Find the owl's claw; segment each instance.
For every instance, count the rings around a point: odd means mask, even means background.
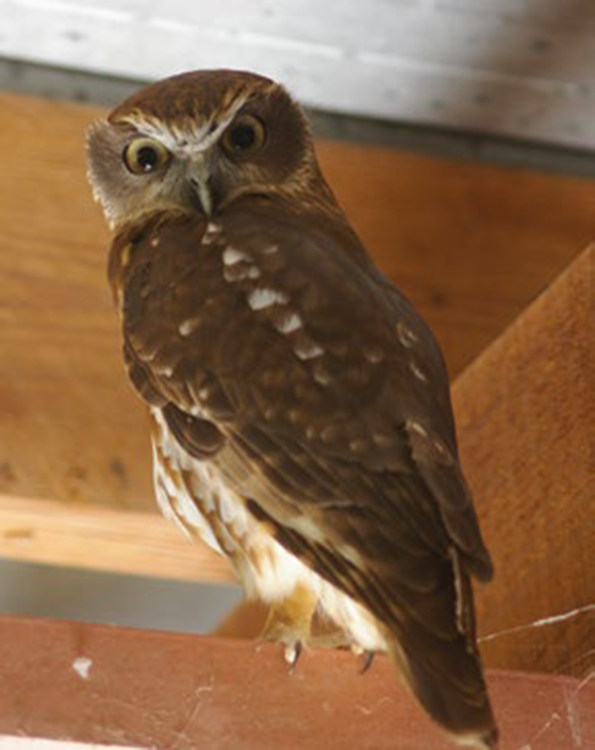
[[[290,666],[290,671],[294,670],[301,655],[303,650],[303,645],[301,640],[298,640],[293,643],[285,646],[284,654],[285,660]]]
[[[362,667],[360,671],[361,675],[365,674],[371,667],[373,663],[375,656],[375,652],[371,650],[364,651],[364,657]]]

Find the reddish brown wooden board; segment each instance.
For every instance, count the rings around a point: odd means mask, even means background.
[[[278,647],[260,647],[252,643],[50,621],[0,619],[0,735],[23,735],[174,750],[367,750],[454,750],[454,745],[431,724],[410,696],[399,687],[390,663],[380,656],[368,672],[361,676],[359,662],[348,652],[305,652],[294,671],[290,673]],[[489,674],[489,683],[502,735],[501,750],[584,750],[595,743],[595,681],[494,671]]]
[[[488,586],[478,588],[479,618],[485,656],[491,665],[516,669],[539,670],[586,676],[595,669],[595,246],[584,253],[458,380],[453,391],[459,430],[462,461],[475,496],[484,532],[496,564],[496,579]]]

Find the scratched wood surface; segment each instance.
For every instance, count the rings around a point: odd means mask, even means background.
[[[430,750],[454,750],[455,746],[429,720],[397,680],[389,661],[381,656],[363,676],[360,663],[350,652],[304,652],[295,670],[289,671],[278,647],[253,643],[76,623],[0,617],[0,736],[59,738],[84,742],[182,750],[209,748],[220,750],[268,750],[308,748],[312,750]],[[595,681],[494,671],[487,676],[501,732],[500,750],[586,750],[595,744]]]

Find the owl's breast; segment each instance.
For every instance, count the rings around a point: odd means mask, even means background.
[[[267,601],[281,599],[293,590],[298,581],[311,577],[312,573],[296,558],[279,545],[265,526],[254,518],[247,509],[245,498],[227,483],[214,462],[195,459],[181,447],[169,429],[160,409],[151,408],[155,492],[160,509],[166,518],[172,520],[191,538],[199,538],[215,551],[228,558],[237,577],[248,595]]]

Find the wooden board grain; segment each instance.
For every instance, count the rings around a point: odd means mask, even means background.
[[[289,670],[278,646],[76,623],[0,617],[0,734],[65,739],[90,743],[131,745],[172,750],[279,750],[348,750],[453,750],[456,746],[428,720],[412,697],[399,685],[394,669],[383,656],[362,676],[360,661],[346,651],[304,652],[295,670]],[[595,681],[497,671],[488,673],[488,682],[501,732],[500,750],[587,750],[595,741]]]
[[[235,581],[230,566],[224,558],[212,552],[208,547],[189,538],[174,524],[157,513],[142,513],[99,506],[79,506],[42,499],[0,495],[0,556],[11,559],[116,573],[133,574],[181,580],[197,580],[214,583]]]
[[[108,505],[136,510],[153,509],[148,455],[149,447],[142,410],[128,387],[121,366],[117,327],[106,285],[105,260],[109,237],[86,184],[83,151],[84,130],[97,112],[72,105],[1,96],[0,101],[0,148],[7,158],[0,179],[0,407],[0,491],[20,497],[45,498],[74,503]]]
[[[515,669],[559,672],[584,677],[595,669],[595,433],[595,246],[587,250],[456,382],[454,396],[463,465],[474,493],[485,535],[496,564],[496,577],[490,585],[477,588],[478,613],[485,657],[490,665]]]

